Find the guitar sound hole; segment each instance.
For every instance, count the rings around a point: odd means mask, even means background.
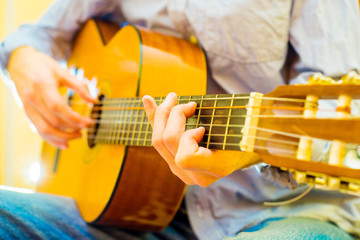
[[[100,100],[96,103],[95,103],[90,116],[93,119],[94,123],[91,127],[88,128],[88,132],[87,136],[88,140],[88,144],[89,148],[93,148],[96,144],[96,138],[100,124],[102,110],[103,102],[102,102],[105,98],[105,96],[104,95],[100,95],[98,99]]]

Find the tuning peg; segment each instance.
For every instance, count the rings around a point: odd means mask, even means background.
[[[343,84],[358,84],[359,86],[360,82],[360,76],[357,72],[353,71],[350,72],[342,77],[341,80]]]
[[[294,171],[293,176],[295,180],[298,184],[301,184],[306,182],[307,174],[305,172],[299,171]]]
[[[309,77],[308,80],[309,84],[312,85],[326,85],[333,84],[337,84],[339,83],[330,77],[327,77],[320,73],[315,73],[315,74]]]
[[[328,185],[329,189],[334,190],[339,189],[340,187],[340,179],[336,177],[329,177],[328,180]]]
[[[305,137],[301,137],[299,140],[296,156],[297,159],[305,161],[310,161],[311,159],[312,145],[313,141]],[[310,94],[306,96],[305,100],[303,115],[304,118],[316,118],[317,111],[319,98],[317,95]],[[310,85],[317,84],[325,84],[322,80],[322,78],[326,81],[330,80],[326,78],[320,73],[318,73],[309,78],[309,83]],[[296,172],[295,176],[295,180],[299,183],[303,183],[307,177],[306,173],[302,172]]]
[[[343,160],[345,156],[346,152],[346,143],[338,140],[334,140],[332,144],[330,149],[330,153],[329,164],[334,165],[343,166]],[[350,118],[351,112],[351,108],[352,96],[347,94],[341,94],[338,98],[337,108],[336,109],[337,113],[336,115],[338,119],[346,119]],[[343,84],[353,84],[357,81],[360,85],[360,80],[359,75],[353,71],[347,74],[348,75],[343,76],[341,80]],[[330,189],[333,185],[334,189],[339,184],[336,180],[332,180],[328,182]]]
[[[360,190],[360,185],[359,183],[355,183],[351,182],[348,184],[348,187],[349,191],[356,192],[358,192],[359,194]]]

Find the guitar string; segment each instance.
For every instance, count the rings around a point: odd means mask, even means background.
[[[103,115],[101,114],[92,115],[93,121],[94,124],[99,123],[103,125],[110,124],[128,124],[132,125],[141,124],[141,122],[137,122],[131,121],[135,118],[141,117],[143,116],[143,112],[139,113],[141,114],[130,114],[122,115],[119,119],[118,115],[108,114]],[[244,119],[247,117],[266,118],[303,118],[303,115],[300,114],[296,115],[247,115],[243,114],[245,115],[234,115],[229,118],[231,118],[239,120]],[[201,119],[214,117],[217,118],[228,118],[228,115],[218,115],[214,116],[210,115],[201,115],[200,117]],[[197,115],[195,115],[187,119],[192,119],[197,118]],[[143,123],[145,124],[149,124],[149,123],[146,119]],[[226,123],[223,123],[223,126],[226,127]],[[101,116],[101,120],[97,119]],[[185,124],[189,126],[190,123]],[[326,118],[321,118],[324,119]]]
[[[291,141],[281,140],[267,137],[251,136],[246,137],[249,138],[254,138],[257,140],[261,140],[285,144],[290,145],[297,146],[298,144],[297,142]],[[210,136],[210,139],[212,136],[219,137],[226,137],[224,136],[231,137],[236,137],[238,138],[243,137],[243,134],[204,134],[204,136]],[[136,136],[139,136],[146,133],[146,131],[132,131],[126,133],[133,133],[135,137],[135,134],[139,134]],[[110,138],[114,140],[130,140],[134,139],[136,141],[138,139],[135,139],[132,137],[124,138],[120,138],[116,139],[109,137]],[[96,135],[92,134],[88,134],[89,138],[92,139],[96,138]],[[224,143],[216,142],[211,142],[211,144],[216,144],[221,145]],[[151,141],[151,139],[148,139],[148,141]],[[147,135],[151,135],[153,134],[149,134]],[[103,133],[103,131],[100,132]],[[230,142],[225,142],[228,143]],[[233,144],[235,143],[230,143]]]
[[[294,141],[278,140],[272,138],[253,136],[248,136],[248,138],[253,138],[261,140],[275,140],[275,141],[280,143],[280,142],[285,144],[294,145]],[[147,133],[144,131],[122,131],[123,133],[127,133],[135,135],[136,134],[139,136],[137,137],[141,137],[141,134]],[[204,134],[204,136],[210,136],[210,139],[212,136],[219,137],[225,137],[225,134]],[[243,135],[241,134],[228,134],[228,136],[233,137],[243,137]],[[88,134],[87,136],[90,138],[96,138],[97,134]],[[133,138],[131,137],[129,138],[117,138],[118,140],[131,139]],[[109,138],[108,137],[114,140],[116,140],[116,139],[109,136],[102,136],[107,138]],[[309,137],[308,138],[312,140],[317,139],[318,139],[320,138]],[[277,134],[286,136],[286,132],[284,132],[284,134],[277,133]],[[300,137],[293,136],[293,138],[299,139],[301,136],[300,134]],[[152,132],[146,134],[149,136],[152,136]],[[263,129],[262,129],[258,129],[261,131],[267,131]],[[105,132],[99,131],[99,133],[103,133]],[[151,141],[151,139],[149,139],[147,140]],[[320,139],[321,140],[326,140],[324,139]],[[220,143],[218,144],[223,144],[221,143]]]
[[[240,99],[246,100],[252,98],[256,99],[269,100],[283,101],[300,102],[306,102],[306,100],[305,99],[293,98],[287,98],[271,97],[249,96],[251,95],[228,97],[223,97],[221,94],[217,97],[208,97],[204,95],[206,97],[200,98],[193,98],[193,96],[178,96],[177,99],[179,101],[188,101],[191,97],[191,100],[195,101],[206,100],[233,100],[231,99],[238,100],[242,100]],[[129,101],[129,103],[142,103],[142,98],[138,98],[137,97],[133,98],[106,98],[100,101],[105,102],[109,102],[113,103],[114,102]],[[158,98],[165,98],[163,97],[153,97],[154,100],[159,102],[161,100]],[[202,96],[200,95],[195,95],[198,96]]]
[[[142,117],[142,114],[138,114],[134,115],[130,114],[121,116],[121,119],[115,115],[108,115],[110,114],[105,115],[97,114],[98,115],[93,115],[91,116],[93,121],[93,123],[101,123],[103,122],[107,124],[112,124],[119,123],[130,124],[134,123],[135,124],[140,124],[138,123],[132,122],[133,118],[140,117]],[[304,118],[303,115],[299,114],[297,115],[234,115],[229,117],[231,120],[231,118],[236,119],[242,119],[247,117],[266,118]],[[210,118],[213,116],[209,115],[199,115],[201,119],[206,118]],[[217,115],[212,117],[216,118],[228,118],[228,116],[220,115]],[[193,119],[197,118],[198,115],[194,115],[191,117],[187,119]],[[101,116],[101,120],[97,119]],[[319,119],[325,119],[323,118],[316,118]],[[148,122],[147,120],[144,122]],[[126,120],[124,121],[121,120]]]
[[[124,142],[125,145],[129,143],[125,141],[132,142],[139,140],[131,137],[127,138],[119,139],[114,139],[110,137],[104,137],[98,141],[96,142],[98,143],[102,143],[102,140],[109,140],[109,142],[120,142],[118,143]],[[290,145],[292,146],[296,146],[299,145],[295,142],[291,141],[277,140],[272,138],[262,137],[261,136],[261,140],[264,140],[268,142],[277,142]],[[347,150],[355,150],[359,149],[356,147],[359,145],[354,146],[354,144],[346,144],[345,146]],[[263,146],[257,145],[247,145],[248,147],[252,147],[265,150],[269,150],[269,148]],[[271,150],[287,151],[290,153],[294,153],[294,151],[288,150],[287,149],[270,147]],[[225,142],[225,146],[235,146],[240,148],[240,144],[238,143],[226,143]],[[210,141],[209,145],[214,145],[223,146],[224,144],[224,143],[216,142],[212,142]],[[139,139],[142,142],[147,142],[151,145],[152,140],[150,139]],[[253,136],[248,136],[251,138],[260,139],[259,137]],[[205,146],[207,144],[206,143],[202,141],[199,143],[201,147],[202,142]],[[144,145],[142,144],[131,144],[135,146],[140,145]],[[94,139],[94,136],[90,137],[87,138],[91,139]],[[322,139],[322,140],[327,141],[329,140]],[[317,139],[319,138],[315,138],[313,139]]]
[[[245,105],[241,106],[235,106],[229,107],[225,106],[209,107],[196,107],[195,110],[206,109],[210,110],[217,109],[243,109],[254,108],[263,109],[278,110],[299,111],[303,111],[309,109],[314,109],[318,111],[335,112],[341,112],[339,111],[347,112],[347,109],[332,109],[318,108],[310,107],[312,108],[306,107],[298,107],[278,106],[252,106]],[[91,109],[94,110],[114,111],[121,110],[145,110],[145,108],[143,107],[135,107],[105,106],[95,106]]]
[[[96,122],[101,124],[99,128],[95,129],[95,127],[89,127],[86,129],[91,130],[97,131],[103,128],[100,127],[111,125],[109,126],[117,124],[118,125],[127,125],[127,127],[132,126],[134,127],[130,132],[136,128],[136,126],[141,124],[145,125],[149,125],[151,124],[147,121],[143,122],[128,122],[124,121],[112,122],[105,122],[100,120]],[[237,124],[217,123],[212,123],[214,124],[206,123],[201,123],[197,124],[191,123],[186,123],[185,126],[188,127],[194,126],[205,127],[209,126],[208,127],[212,126],[217,127],[232,127],[236,128],[239,127],[243,127],[245,126],[241,124]]]
[[[95,139],[95,143],[104,143],[104,141],[111,143],[120,143],[142,146],[140,145],[147,146],[152,146],[151,139],[146,139],[144,140],[140,138],[134,139],[134,134],[132,137],[123,139],[114,139],[110,137],[104,137],[98,141],[96,141],[96,136],[90,136],[89,139]],[[289,154],[294,155],[296,152],[295,148],[293,151],[286,149],[277,147],[273,147],[269,148],[263,146],[257,145],[248,145],[248,147],[253,147],[256,149],[260,149],[270,151],[268,150],[276,151],[278,156],[281,156],[280,152]],[[200,142],[200,146],[204,145],[212,147],[209,148],[214,148],[214,146],[218,146],[222,149],[226,149],[226,147],[238,147],[240,151],[239,143],[233,143],[215,142],[209,141],[208,143]],[[253,138],[270,142],[280,143],[286,145],[290,145],[295,147],[299,144],[293,141],[279,140],[273,138],[265,137],[252,136],[248,136],[248,138]],[[328,142],[330,140],[306,136],[298,135],[291,134],[291,136],[295,138],[306,137],[309,139],[314,140],[316,139],[326,141]],[[346,144],[345,146],[347,150],[357,150],[358,145],[352,144]],[[258,131],[274,131],[269,129],[259,128]],[[276,131],[277,134],[288,135],[286,132]],[[141,144],[130,144],[136,141],[136,142]],[[138,137],[142,135],[138,134]],[[242,136],[237,136],[240,137]]]
[[[116,142],[120,143],[124,142],[125,146],[127,144],[126,141],[130,142],[132,141],[134,142],[138,140],[130,137],[129,138],[115,139],[114,139],[110,137],[103,137],[97,141],[96,142],[96,137],[92,136],[93,137],[88,137],[88,139],[95,139],[95,142],[100,143],[101,143],[105,140],[109,140],[109,142],[113,142],[116,143]],[[235,146],[239,147],[239,144],[237,143],[225,143],[226,146]],[[152,142],[152,140],[150,139],[140,139],[141,142],[148,142],[150,145]],[[223,144],[224,143],[214,142],[210,142],[210,145],[217,145],[222,146]],[[134,146],[139,145],[137,144],[133,144]],[[201,141],[199,144],[200,144],[203,142]],[[139,144],[140,146],[144,144]],[[204,144],[205,145],[206,145],[205,141]]]
[[[118,136],[118,133],[124,133],[128,136],[130,134],[132,134],[134,136],[136,134],[145,134],[147,133],[149,135],[153,133],[151,132],[142,131],[141,129],[131,129],[129,130],[124,130],[116,131],[116,132]],[[227,133],[229,134],[221,133],[210,133],[212,134],[205,133],[204,136],[217,137],[243,137],[243,134]],[[88,134],[90,136],[95,136],[99,133],[100,134],[104,133],[106,134],[110,133],[114,134],[114,132],[110,131],[106,129],[100,129],[96,131],[91,131],[94,129],[89,129]],[[278,140],[278,142],[288,142],[289,144],[293,144],[293,142],[292,141]],[[262,140],[266,139],[263,137],[257,137],[257,139]],[[248,138],[253,138],[253,136],[248,136]],[[301,137],[297,137],[291,136],[294,138],[299,138]],[[239,127],[244,127],[240,125],[239,125]],[[265,131],[260,129],[259,129],[261,131]]]
[[[276,134],[289,136],[294,138],[298,138],[305,137],[310,140],[314,140],[327,141],[327,142],[330,140],[320,138],[312,137],[304,135],[300,135],[284,132],[280,131],[276,131]],[[279,140],[275,140],[272,138],[263,137],[253,136],[248,136],[248,138],[254,138],[256,139],[270,141],[277,142],[290,145],[294,145],[295,146],[299,144],[294,143],[294,141]],[[357,149],[357,144],[352,144],[348,143],[347,145],[346,143],[346,148],[350,150],[351,149]],[[263,131],[270,131],[274,132],[274,130],[270,129],[269,129],[260,128],[256,130]],[[215,142],[210,142],[211,145],[223,145],[223,143]],[[230,145],[228,144],[235,146],[239,144],[237,143],[227,143],[224,145]],[[139,139],[133,139],[133,137],[132,137],[128,139],[132,141],[136,141]],[[90,139],[91,138],[97,137],[94,135],[90,135]],[[114,140],[116,139],[109,138],[108,139]],[[241,137],[239,134],[237,137]],[[151,141],[149,138],[147,141]],[[142,141],[141,138],[138,140]]]
[[[317,140],[324,141],[328,141],[330,140],[320,138],[297,134],[274,130],[270,129],[255,127],[250,127],[259,131],[263,131],[268,132],[275,133],[279,135],[281,135],[291,137],[296,139],[305,138],[309,140]],[[261,137],[261,139],[259,137],[255,136],[248,136],[248,138],[255,138],[255,140],[258,138],[260,140],[273,140],[273,138]],[[279,140],[282,141],[283,141],[284,144],[294,145],[294,141]],[[90,134],[87,136],[91,139],[92,139],[96,138],[96,134]],[[120,141],[125,139],[116,139],[108,137],[105,136],[105,138],[111,139],[115,141],[118,140]],[[224,143],[213,142],[209,143],[215,145],[220,145]],[[143,141],[140,137],[142,136],[139,134],[138,133],[138,138],[140,138],[140,142],[141,141]],[[129,138],[127,139],[135,141],[138,139]],[[147,139],[146,141],[151,141],[151,139]],[[238,135],[237,137],[243,137],[239,135]],[[352,144],[347,144],[350,146],[352,146]],[[233,144],[234,144],[234,143],[230,143]],[[236,146],[237,144],[235,143]]]
[[[227,126],[236,128],[239,127],[244,127],[244,125],[238,124],[227,125],[223,124],[198,124],[200,125],[194,124],[188,124],[184,126],[190,127],[193,126],[204,127],[208,126],[209,128],[211,125],[215,127],[225,127]],[[103,128],[99,128],[97,129],[93,128],[89,127],[91,128],[87,128],[90,132],[90,130],[93,131],[93,130],[98,131],[102,129]],[[142,124],[140,123],[134,123],[134,125],[132,126]],[[134,130],[134,128],[131,130],[127,130],[130,132]],[[146,123],[149,124],[151,123]]]
[[[134,115],[134,112],[139,113],[141,112],[135,110],[142,110],[145,108],[139,107],[126,107],[106,106],[102,107],[98,106],[93,107],[101,108],[109,110],[110,107],[111,110],[128,109],[134,110],[132,114],[128,115],[126,114],[122,116],[122,113],[120,113],[121,118],[125,119],[129,118],[131,119],[136,117],[143,116],[144,113]],[[281,109],[286,110],[303,110],[307,108],[300,107],[290,107],[268,106],[259,106],[259,108]],[[216,109],[249,108],[248,106],[236,106],[232,107],[221,106],[217,107],[199,107],[196,109],[212,109],[212,110]],[[124,104],[130,105],[131,102],[135,102],[141,103],[141,99],[134,99],[131,101],[131,99],[121,99]],[[131,132],[127,131],[110,131],[117,136],[119,132],[127,134],[124,135],[128,136],[132,134],[134,136],[135,133],[132,130]],[[99,114],[103,117],[102,119],[108,120],[112,120],[114,116],[107,114]],[[292,101],[293,99],[276,98],[272,98],[271,100]],[[248,99],[252,98],[247,96],[248,97],[228,97],[229,100],[233,100],[235,98]],[[127,122],[115,121],[115,124],[123,124],[127,124]],[[113,104],[120,100],[110,100],[110,104]],[[267,116],[262,115],[257,117],[274,117],[273,115]],[[216,97],[215,100],[224,100],[226,99]],[[118,112],[114,119],[116,120],[120,114]],[[94,120],[99,124],[102,120]],[[181,101],[186,101],[185,99],[177,98]],[[218,117],[213,114],[210,118]],[[228,127],[230,126],[226,124],[221,126]],[[161,102],[163,100],[161,99],[155,101]],[[326,109],[328,111],[334,111],[331,109]],[[104,133],[104,131],[99,131],[99,133]],[[326,110],[324,109],[318,109],[321,111]],[[187,99],[189,102],[191,97]],[[247,118],[246,114],[243,118]],[[132,127],[128,126],[128,130]],[[199,100],[205,100],[203,98]],[[197,99],[191,99],[192,101]],[[305,102],[303,99],[301,102]],[[95,117],[93,113],[92,117]],[[205,115],[200,117],[206,117]],[[132,121],[131,124],[135,124]],[[211,123],[209,126],[213,126]],[[300,99],[295,99],[296,101]],[[251,108],[255,106],[250,106]],[[101,125],[106,125],[105,123]],[[287,117],[286,115],[283,117]],[[98,114],[95,115],[99,116]],[[301,116],[303,115],[298,115]]]
[[[264,100],[267,101],[281,101],[292,102],[305,103],[306,101],[305,99],[291,98],[287,98],[265,97],[254,97],[248,96],[222,97],[220,95],[220,98],[207,97],[202,99],[203,98],[194,98],[190,99],[193,101],[210,100],[233,100],[231,99],[238,100],[246,100],[251,98]],[[131,103],[138,104],[136,103],[142,104],[142,99],[140,98],[110,98],[108,99],[100,100],[96,103],[122,104],[121,103]],[[82,100],[72,100],[68,101],[71,105],[86,105],[89,103]],[[188,99],[184,99],[183,97],[179,97],[177,98],[178,102],[183,101],[188,101]],[[161,103],[161,100],[156,97],[154,98],[155,102]],[[191,97],[189,96],[185,96],[189,98]]]
[[[249,127],[252,128],[262,131],[266,131],[282,135],[286,135],[286,136],[299,138],[301,137],[308,138],[307,136],[303,136],[298,134],[282,132],[283,131],[278,131],[270,129],[266,129],[257,127]],[[126,131],[119,131],[126,133],[126,136],[130,134],[134,131],[134,127],[132,130],[130,126],[133,126],[141,124],[146,125],[150,125],[150,123],[148,122],[144,122],[138,123],[122,121],[118,121],[117,124],[121,124],[125,125],[129,123],[129,126],[126,127],[130,128]],[[215,127],[243,127],[243,125],[237,124],[231,124],[229,125],[225,124],[199,124],[199,126],[209,126],[213,125]],[[99,131],[101,128],[101,126],[112,125],[114,125],[110,123],[102,123],[100,127],[97,131],[93,128],[89,128],[90,132],[93,133],[99,132],[104,133],[110,133],[114,134],[115,133],[120,133],[117,131],[108,131],[108,132],[103,130]],[[186,126],[197,126],[197,124],[187,123]],[[263,116],[258,116],[261,117]],[[245,118],[247,117],[242,117]]]
[[[129,144],[137,140],[132,138],[119,139],[115,140],[109,137],[105,138],[104,138],[99,141],[94,140],[96,141],[94,142],[99,144],[108,143],[123,145],[144,146],[152,146],[152,142],[151,139],[141,140],[140,144]],[[275,152],[277,153],[273,155],[282,156],[287,156],[291,155],[294,156],[296,152],[296,149],[292,150],[276,147],[268,147],[257,145],[248,145],[256,149],[271,151]],[[221,150],[216,148],[213,146],[218,146],[222,149],[228,147],[237,147],[240,151],[240,147],[239,143],[229,143],[209,142],[205,142],[201,141],[199,144],[200,147],[204,147],[210,149],[217,150]],[[270,138],[267,140],[271,141],[274,140]],[[230,149],[237,150],[233,148],[232,148]]]
[[[272,138],[256,136],[249,136],[246,138],[254,138],[258,140],[263,140],[275,142],[282,143],[290,145],[298,145],[296,142],[292,141],[281,140]],[[214,134],[213,133],[209,134],[205,133],[204,136],[217,137],[235,137],[240,138],[238,137],[243,137],[243,134],[220,134],[222,133]],[[145,134],[148,132],[144,131],[141,131],[134,130],[130,131],[121,131],[119,132],[124,132],[128,134],[134,134],[132,135],[139,134]],[[109,131],[105,130],[101,130],[97,132],[104,133],[109,133]],[[96,135],[97,134],[92,134],[95,132],[91,132],[92,133],[87,135],[94,138]],[[147,135],[152,135],[152,133],[148,133],[149,134]]]
[[[137,140],[132,138],[114,139],[110,137],[107,137],[103,138],[99,141],[94,141],[97,143],[102,143],[107,140],[115,144],[117,143],[121,145],[122,144],[126,145],[130,143],[126,143],[128,142],[135,141]],[[240,148],[239,143],[226,143],[212,142],[210,141],[209,143],[201,141],[199,144],[201,146],[206,145],[210,145],[215,146],[213,145],[221,146],[225,145],[226,146],[239,147],[240,150]],[[271,150],[277,150],[278,152],[282,152],[293,153],[295,152],[287,149],[286,149],[274,147],[271,147]],[[146,146],[152,146],[152,141],[151,139],[148,139],[144,140],[139,140],[145,144],[133,144],[134,146],[148,144],[150,144]],[[257,145],[250,145],[258,149],[268,150],[268,148],[263,146]],[[271,141],[274,139],[269,138],[269,141]],[[89,139],[95,139],[93,138],[89,137],[91,138]]]
[[[299,107],[290,107],[270,106],[250,106],[250,107],[254,108],[258,108],[273,109],[285,110],[302,111],[309,108]],[[136,115],[132,114],[131,113],[130,118],[137,118],[141,115],[137,114],[142,110],[144,110],[145,109],[141,107],[135,108],[123,107],[109,107],[114,108],[112,110],[126,109],[126,110],[130,109],[137,113]],[[249,106],[237,106],[229,107],[222,106],[218,107],[197,107],[196,109],[200,110],[203,109],[230,109],[239,108],[244,109],[249,107]],[[130,115],[124,115],[121,113],[117,113],[115,117],[115,123],[123,123],[128,124],[124,122],[120,122],[116,121],[116,118],[120,115],[121,118],[126,119]],[[113,115],[109,114],[101,114],[102,118],[107,120],[112,119]],[[336,109],[319,109],[316,111],[335,111],[336,113]],[[97,114],[92,114],[92,118],[97,118],[101,115]],[[266,116],[262,115],[264,116],[257,116],[262,118],[269,117],[274,117],[271,115]],[[211,118],[218,117],[220,116],[212,115],[211,114]],[[100,121],[95,119],[95,123],[99,123]],[[208,116],[199,116],[203,118]],[[103,107],[103,109],[108,108],[108,107]],[[233,99],[230,96],[229,99]],[[232,116],[230,117],[234,117],[236,116]],[[283,100],[285,99],[280,99]]]

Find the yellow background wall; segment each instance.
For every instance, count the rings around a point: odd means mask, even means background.
[[[4,182],[4,173],[3,175],[4,170],[3,165],[5,157],[4,147],[5,145],[5,116],[6,96],[6,91],[2,84],[0,84],[0,184]],[[5,12],[6,7],[5,0],[0,0],[0,38],[5,35],[5,22],[7,17],[6,14],[6,10]]]
[[[22,109],[19,108],[9,90],[1,80],[0,85],[0,185],[7,185],[11,186],[33,188],[35,184],[29,180],[28,173],[29,168],[34,162],[39,161],[39,157],[41,146],[41,141],[37,134],[30,130],[29,123]],[[0,39],[2,39],[7,35],[16,30],[19,25],[23,23],[35,22],[49,6],[52,0],[0,0]]]

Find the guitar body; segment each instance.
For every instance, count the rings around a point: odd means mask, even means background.
[[[84,132],[82,139],[71,141],[69,149],[60,151],[45,143],[43,148],[42,161],[42,172],[37,191],[73,197],[76,201],[81,214],[85,221],[95,224],[117,226],[122,228],[151,231],[159,231],[169,224],[181,203],[185,190],[185,186],[182,181],[172,174],[168,166],[158,153],[151,147],[128,147],[120,145],[97,144],[89,148],[87,132]],[[100,95],[111,98],[128,98],[148,94],[154,96],[163,96],[172,91],[182,95],[206,94],[206,62],[205,57],[201,49],[180,39],[163,35],[131,26],[127,26],[119,30],[114,26],[90,20],[76,38],[69,64],[83,69],[88,79],[97,78]],[[71,100],[73,109],[85,115],[91,115],[91,108],[86,104],[74,104],[81,101],[78,96],[74,95]]]

